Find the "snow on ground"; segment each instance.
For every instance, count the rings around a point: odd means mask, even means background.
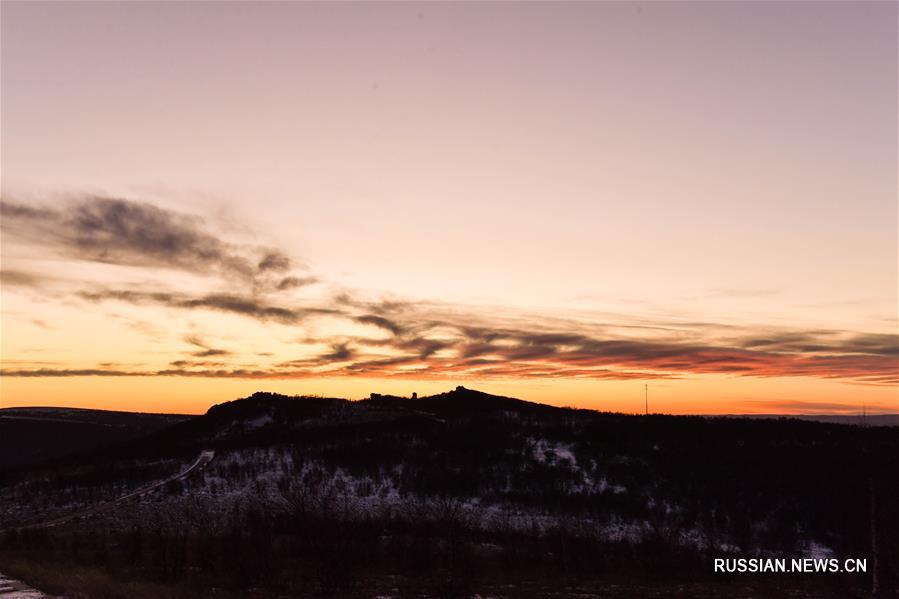
[[[271,414],[263,414],[255,418],[246,422],[246,428],[253,429],[260,428],[269,424],[274,420]]]
[[[832,558],[835,552],[830,548],[822,544],[815,541],[806,541],[803,545],[800,551],[805,558],[825,559]]]
[[[560,527],[584,530],[611,540],[637,541],[649,531],[648,523],[641,521],[625,521],[615,517],[605,522],[571,521],[570,517],[518,505],[501,499],[486,503],[479,497],[440,498],[420,496],[400,491],[403,465],[388,465],[370,475],[359,475],[276,447],[221,452],[202,474],[185,481],[184,497],[202,497],[216,505],[216,511],[226,513],[230,505],[246,502],[256,502],[275,510],[291,510],[302,504],[307,509],[338,510],[352,518],[384,514],[416,519],[458,519],[486,530],[547,531]],[[610,483],[604,478],[593,479],[578,463],[570,447],[564,444],[536,441],[534,445],[534,460],[571,472],[574,479],[582,482],[570,485],[569,491],[574,493],[625,492],[624,487]],[[146,497],[143,502],[151,503],[160,501],[162,497]]]
[[[576,478],[580,478],[582,482],[570,485],[569,491],[573,493],[600,493],[608,492],[619,494],[628,492],[624,486],[610,482],[606,477],[600,475],[598,465],[592,460],[587,464],[579,463],[570,444],[545,439],[529,438],[528,442],[532,450],[532,457],[540,464],[564,469],[570,471]]]
[[[0,599],[51,599],[51,596],[43,593],[32,588],[19,581],[7,577],[0,572]]]
[[[602,521],[556,514],[502,500],[486,501],[479,497],[442,498],[420,496],[402,492],[399,486],[403,470],[402,465],[386,466],[373,475],[359,475],[277,448],[240,450],[220,454],[201,475],[186,483],[188,495],[200,495],[215,501],[223,512],[235,502],[260,502],[275,510],[289,510],[301,503],[314,509],[338,510],[351,518],[392,514],[410,518],[453,518],[488,531],[546,532],[558,528],[575,530],[611,541],[638,542],[657,531],[650,522],[640,519],[626,519],[614,514]],[[574,493],[626,493],[628,489],[601,476],[596,463],[579,464],[570,446],[541,439],[533,440],[533,459],[545,465],[564,469],[583,482],[570,485],[568,491]],[[710,540],[697,529],[687,528],[673,533],[683,546],[705,547]],[[803,556],[828,557],[833,551],[811,540],[802,549]],[[676,513],[679,507],[664,502],[660,507],[665,513]],[[736,549],[720,539],[714,543],[721,550]]]
[[[440,521],[450,519],[488,531],[546,532],[561,528],[612,541],[637,542],[659,531],[646,520],[624,518],[612,512],[596,520],[582,516],[578,517],[521,505],[503,497],[510,491],[509,484],[501,485],[486,497],[440,498],[413,494],[402,490],[403,464],[389,464],[369,473],[354,473],[282,447],[276,447],[220,451],[207,467],[184,479],[173,489],[164,487],[137,500],[134,509],[156,511],[160,504],[183,505],[200,500],[216,514],[225,515],[236,505],[256,504],[275,513],[289,513],[296,509],[343,513],[350,519],[382,516]],[[570,445],[541,438],[530,438],[528,444],[533,462],[566,472],[565,493],[593,495],[627,493],[628,489],[607,479],[606,474],[593,459],[580,464]],[[710,540],[696,529],[672,531],[681,545],[703,548]],[[833,551],[820,543],[808,541],[799,550],[806,557],[830,557]],[[678,511],[678,507],[665,502],[657,507],[667,514]],[[714,542],[722,550],[728,550],[726,539]],[[649,498],[649,508],[657,503]],[[0,492],[0,507],[5,503]]]
[[[545,464],[557,464],[561,461],[567,461],[572,469],[577,469],[577,461],[569,444],[557,442],[553,442],[546,439],[532,439],[534,458],[539,462]]]

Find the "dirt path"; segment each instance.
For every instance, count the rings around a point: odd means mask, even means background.
[[[194,472],[205,468],[215,456],[215,452],[211,450],[204,450],[190,466],[178,474],[143,486],[131,492],[112,500],[104,502],[82,509],[70,514],[44,522],[18,527],[20,529],[28,529],[47,528],[68,522],[78,518],[103,512],[131,499],[148,494],[171,482],[184,479]],[[0,599],[7,599],[1,593]]]

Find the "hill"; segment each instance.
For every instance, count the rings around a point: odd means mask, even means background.
[[[898,494],[899,429],[780,419],[615,414],[553,407],[458,387],[447,393],[413,399],[374,394],[364,401],[260,393],[214,406],[201,416],[180,421],[140,438],[0,475],[0,550],[0,557],[103,571],[113,586],[135,580],[162,585],[167,593],[221,591],[221,596],[397,595],[402,596],[565,596],[567,592],[619,597],[666,595],[836,597],[859,595],[870,584],[870,575],[717,577],[710,574],[711,558],[759,555],[810,558],[870,557],[875,545],[881,585],[899,583],[899,508],[890,500]],[[54,593],[62,590],[25,580]],[[65,519],[72,513],[90,514],[80,519]],[[197,462],[203,467],[179,477]],[[62,522],[50,528],[38,526],[47,521]]]
[[[41,407],[0,408],[0,469],[30,464],[123,441],[142,437],[178,422],[192,418],[184,415],[139,413],[71,408]]]

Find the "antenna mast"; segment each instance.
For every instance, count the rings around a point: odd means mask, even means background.
[[[648,415],[648,384],[645,384],[645,415]]]

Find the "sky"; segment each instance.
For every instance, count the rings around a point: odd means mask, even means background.
[[[3,2],[0,6],[0,100],[2,196],[0,215],[0,402],[3,406],[48,405],[191,413],[259,390],[360,398],[374,392],[424,395],[462,385],[551,404],[630,412],[643,411],[646,391],[652,411],[675,413],[869,413],[899,411],[899,337],[897,331],[897,5],[893,2],[317,3]]]

